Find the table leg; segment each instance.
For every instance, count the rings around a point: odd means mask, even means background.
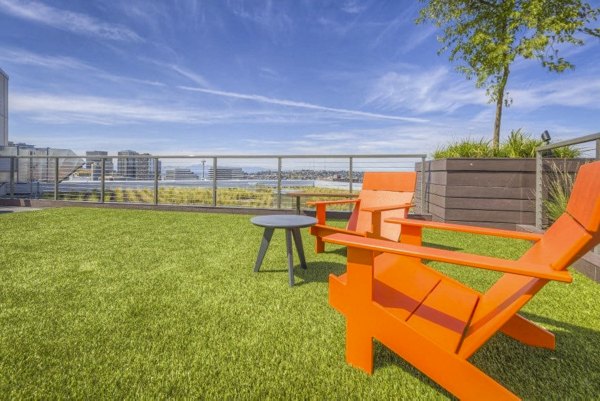
[[[308,268],[307,267],[303,250],[303,246],[301,234],[299,228],[296,228],[292,229],[293,238],[295,243],[297,252],[300,260],[301,266],[304,269]]]
[[[273,234],[274,230],[273,228],[265,228],[261,244],[255,265],[254,272],[258,272],[263,260]]]
[[[289,285],[292,286],[294,285],[294,273],[293,269],[294,267],[293,260],[292,237],[292,231],[291,229],[287,229],[285,230],[286,234],[286,244],[288,261],[289,277]]]

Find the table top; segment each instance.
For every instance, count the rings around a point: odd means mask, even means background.
[[[257,216],[252,218],[251,222],[257,226],[275,228],[297,228],[308,227],[313,225],[317,223],[316,219],[312,217],[300,215],[265,215],[263,216]]]

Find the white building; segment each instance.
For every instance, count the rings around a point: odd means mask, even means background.
[[[175,168],[173,169],[167,169],[165,177],[166,180],[198,180],[200,177],[189,169],[185,168]]]
[[[217,180],[231,180],[242,179],[244,177],[242,168],[232,167],[217,167],[216,176]],[[214,176],[214,170],[211,166],[208,171],[208,178],[212,180]]]

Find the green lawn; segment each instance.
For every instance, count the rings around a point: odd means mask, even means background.
[[[296,269],[296,287],[288,287],[283,231],[276,232],[260,273],[251,272],[263,231],[249,223],[249,216],[171,212],[67,208],[0,215],[0,398],[9,399],[132,399],[200,398],[289,399],[447,399],[448,394],[382,346],[376,343],[375,372],[369,377],[344,362],[344,318],[327,304],[327,276],[345,271],[343,248],[330,247],[326,254],[314,255],[314,239],[303,231],[309,270]],[[557,333],[556,352],[523,346],[499,333],[471,359],[477,366],[525,399],[600,399],[600,286],[576,272],[573,284],[550,283],[523,309],[526,316]],[[426,232],[426,241],[477,253],[517,258],[527,246],[527,242],[481,238],[468,235]],[[436,265],[479,289],[486,288],[497,276],[493,273]]]

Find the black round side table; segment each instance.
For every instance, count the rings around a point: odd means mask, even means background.
[[[253,272],[258,272],[263,260],[274,231],[277,228],[285,229],[287,254],[288,260],[289,282],[290,287],[294,285],[292,239],[293,237],[302,268],[306,269],[307,267],[304,254],[301,236],[299,229],[316,224],[317,220],[313,217],[297,215],[267,215],[263,216],[252,217],[251,222],[256,225],[265,228],[261,244]]]

